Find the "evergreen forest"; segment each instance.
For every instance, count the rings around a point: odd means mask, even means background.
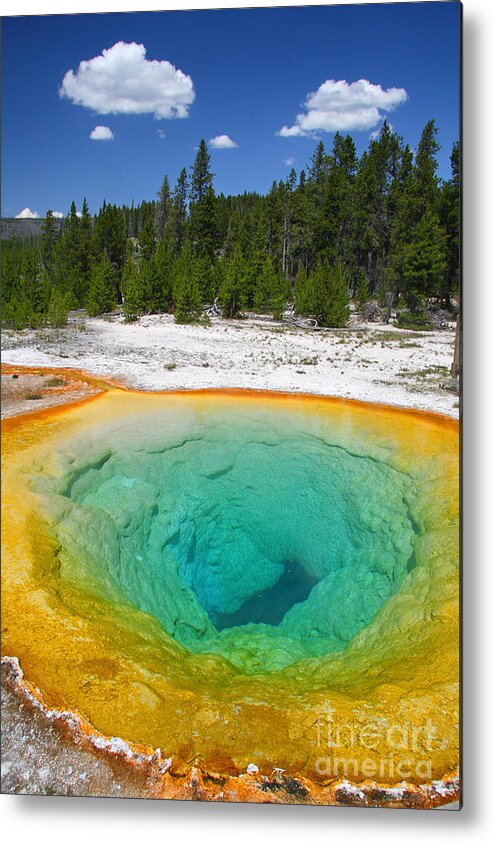
[[[105,202],[93,216],[85,199],[79,212],[74,201],[62,224],[48,210],[38,240],[13,239],[2,242],[2,325],[13,328],[65,325],[70,309],[84,308],[90,317],[121,307],[128,322],[150,313],[172,313],[178,323],[203,322],[211,312],[231,320],[251,311],[280,318],[288,304],[294,313],[314,319],[322,327],[343,327],[348,323],[350,301],[359,309],[372,299],[389,315],[395,309],[402,327],[427,327],[427,307],[433,303],[450,310],[456,307],[459,293],[460,237],[460,152],[458,142],[452,147],[450,179],[440,180],[437,173],[438,133],[433,119],[424,128],[415,154],[386,122],[359,158],[351,136],[335,133],[330,150],[320,141],[305,169],[290,171],[286,180],[275,181],[266,196],[251,192],[231,197],[216,193],[208,146],[201,141],[191,167],[182,169],[174,186],[165,174],[155,200],[121,206]]]

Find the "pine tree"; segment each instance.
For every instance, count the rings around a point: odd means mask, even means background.
[[[2,272],[1,295],[2,306],[1,310],[2,324],[13,329],[21,329],[35,324],[38,320],[38,315],[35,311],[36,300],[35,293],[38,277],[40,273],[38,250],[33,243],[15,238],[2,243],[2,257],[1,266]]]
[[[292,235],[291,251],[292,255],[292,277],[296,278],[298,273],[303,266],[306,271],[311,263],[311,238],[307,221],[309,217],[309,198],[308,191],[306,187],[306,177],[305,170],[302,170],[299,176],[299,181],[293,197],[293,212]]]
[[[315,315],[320,325],[327,327],[343,327],[347,324],[349,316],[348,296],[347,291],[348,287],[347,278],[343,263],[341,261],[332,266],[326,261],[320,261],[313,272],[313,281],[315,308]]]
[[[348,294],[348,277],[343,262],[339,261],[333,266],[328,260],[319,260],[314,270],[308,277],[304,269],[300,270],[295,291],[295,300],[296,308],[301,314],[313,316],[321,326],[330,327],[344,327],[348,322],[349,317]]]
[[[171,197],[169,180],[167,175],[165,175],[160,189],[157,195],[158,202],[157,200],[154,223],[157,240],[162,240],[169,225],[171,208]]]
[[[264,258],[262,267],[257,277],[253,302],[256,312],[267,313],[271,313],[277,318],[281,318],[284,306],[289,296],[290,291],[289,286],[283,276],[275,270],[271,257]]]
[[[59,235],[59,228],[51,210],[47,210],[45,218],[42,225],[42,231],[40,241],[40,250],[43,264],[47,271],[51,271],[53,260],[54,248]]]
[[[213,186],[213,175],[210,169],[210,156],[205,141],[201,140],[191,174],[190,201],[190,234],[195,254],[199,257],[207,257],[212,260],[215,255],[217,236],[216,201]]]
[[[80,222],[74,200],[72,201],[69,213],[64,221],[61,235],[57,241],[53,253],[53,271],[56,277],[56,281],[61,291],[69,295],[73,306],[81,306],[84,298],[84,278],[82,270],[81,260]]]
[[[291,251],[292,243],[292,229],[294,209],[294,192],[296,188],[296,171],[292,168],[288,177],[283,185],[283,233],[282,262],[281,270],[285,278],[288,278],[291,273],[293,264]]]
[[[188,183],[186,170],[184,167],[181,171],[174,189],[172,198],[171,215],[171,232],[173,251],[176,256],[180,255],[186,235],[187,210]]]
[[[328,199],[329,176],[332,165],[332,157],[326,154],[323,142],[320,140],[308,164],[308,175],[305,196],[306,202],[305,215],[307,251],[306,270],[311,269],[323,253],[327,252],[331,239],[331,217],[327,207]]]
[[[403,259],[406,247],[410,243],[417,221],[416,190],[413,155],[408,145],[402,151],[400,165],[395,185],[394,200],[394,212],[390,222],[390,249],[385,274],[385,282],[381,287],[381,303],[387,306],[388,318],[390,315],[393,304],[397,302],[398,295],[403,291]]]
[[[32,304],[34,311],[45,317],[48,312],[52,291],[58,289],[53,284],[51,275],[43,265],[37,275],[34,292],[32,295]],[[67,310],[64,323],[66,323],[68,314],[69,306]]]
[[[200,321],[202,314],[202,309],[200,291],[195,278],[191,277],[187,278],[180,276],[175,291],[175,321],[180,324],[194,323]]]
[[[139,279],[142,303],[141,308],[143,312],[149,313],[170,312],[173,305],[173,262],[168,240],[163,240],[159,243],[155,253],[149,261],[140,261],[139,268]]]
[[[325,207],[325,212],[331,220],[329,244],[333,259],[343,259],[346,263],[354,262],[353,245],[353,219],[354,183],[357,166],[357,157],[355,145],[350,135],[343,136],[337,131],[333,140],[332,158],[332,166],[329,174]]]
[[[173,305],[173,254],[169,239],[166,235],[158,244],[154,255],[150,264],[150,269],[152,276],[151,294],[152,294],[151,306],[152,312],[171,312]]]
[[[197,278],[197,264],[192,251],[190,243],[185,243],[178,261],[176,261],[174,269],[173,295],[175,311],[175,320],[179,323],[192,323],[200,320],[203,313],[200,289]]]
[[[438,186],[436,157],[439,146],[436,139],[437,129],[433,119],[427,123],[422,133],[415,162],[408,147],[403,150],[394,196],[393,215],[391,227],[391,250],[387,270],[388,286],[404,297],[413,315],[426,303],[427,298],[441,295],[445,285],[446,263],[446,245],[445,234],[438,215],[440,195]]]
[[[446,267],[446,239],[444,230],[440,227],[438,216],[429,208],[425,213],[414,231],[411,241],[404,247],[402,261],[403,289],[408,305],[413,312],[426,303],[428,297],[437,295],[441,288]]]
[[[437,171],[437,154],[440,148],[437,139],[437,128],[434,120],[430,120],[426,125],[423,131],[419,143],[415,163],[416,204],[417,222],[427,209],[436,210],[439,197]]]
[[[118,280],[127,255],[127,231],[124,213],[121,209],[104,201],[94,224],[92,242],[93,258],[98,261],[105,252],[115,273],[115,285],[117,286]]]
[[[328,158],[325,152],[325,149],[323,141],[319,141],[308,165],[308,182],[314,185],[319,185],[323,183],[324,178],[328,171]]]
[[[213,304],[217,293],[217,274],[215,268],[215,264],[206,257],[200,257],[195,260],[195,273],[202,303],[205,304]]]
[[[194,237],[194,225],[196,226],[195,230],[198,237],[196,248],[196,252],[199,257],[204,257],[211,261],[215,259],[218,238],[217,231],[217,214],[216,199],[213,188],[211,186],[207,192],[205,198],[200,207],[200,215],[198,206],[193,206],[191,217],[192,234]]]
[[[96,316],[112,310],[115,304],[114,283],[114,270],[110,262],[108,255],[104,253],[100,260],[94,263],[92,267],[90,282],[86,300],[86,310],[89,316]]]
[[[53,328],[59,328],[67,324],[68,315],[70,308],[69,296],[67,294],[63,294],[60,289],[55,286],[52,287],[47,307],[46,319],[49,326]]]
[[[440,293],[441,297],[449,307],[451,295],[457,294],[459,290],[460,272],[460,156],[459,143],[454,143],[451,158],[451,179],[444,184],[441,192],[440,207],[440,220],[446,235],[446,267]]]
[[[81,296],[81,303],[85,300],[91,272],[92,252],[92,241],[93,221],[89,209],[86,197],[84,197],[82,207],[80,222],[79,253],[79,261],[81,276],[80,282]]]
[[[200,142],[197,153],[191,172],[191,178],[190,199],[192,205],[197,205],[202,203],[205,199],[208,192],[213,187],[213,175],[210,169],[210,156],[206,142],[202,139]]]
[[[245,305],[246,299],[246,287],[249,281],[248,268],[239,245],[237,245],[231,258],[227,260],[224,269],[224,275],[218,296],[218,302],[224,318],[234,318],[238,316]]]
[[[282,270],[283,266],[284,221],[284,211],[286,187],[284,182],[279,182],[274,181],[266,199],[266,228],[267,250],[268,256],[272,258],[274,265]]]
[[[141,260],[146,263],[150,261],[155,253],[156,245],[156,232],[153,218],[148,216],[141,230],[138,238]]]
[[[88,288],[93,253],[92,244],[92,221],[86,199],[84,199],[81,215],[77,212],[76,203],[72,201],[69,213],[64,222],[61,236],[56,241],[52,254],[51,271],[60,290],[70,295],[72,306],[83,306]]]
[[[353,247],[357,265],[365,270],[369,283],[370,295],[384,296],[388,281],[387,269],[391,248],[391,229],[395,211],[396,181],[399,176],[400,161],[402,152],[399,138],[391,129],[385,120],[377,139],[371,141],[369,152],[362,155],[355,181],[355,195],[354,199],[355,217]]]
[[[145,291],[143,287],[141,274],[132,255],[129,254],[122,270],[121,285],[123,296],[123,310],[126,323],[135,321],[143,311],[145,306]]]

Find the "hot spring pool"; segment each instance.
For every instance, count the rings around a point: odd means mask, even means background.
[[[240,772],[251,760],[261,767],[284,766],[314,777],[315,719],[330,706],[344,723],[386,718],[388,722],[420,723],[432,715],[439,737],[430,753],[436,778],[455,768],[457,745],[457,428],[454,422],[421,414],[328,399],[241,393],[192,393],[153,395],[114,390],[75,406],[13,420],[6,425],[4,471],[6,518],[3,582],[4,649],[18,657],[29,680],[41,688],[49,704],[77,710],[104,733],[162,748],[179,769],[196,757],[207,768]],[[391,751],[383,739],[377,754]]]

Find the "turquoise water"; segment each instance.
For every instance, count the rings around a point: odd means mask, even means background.
[[[408,510],[413,481],[386,461],[349,450],[332,441],[329,430],[326,440],[284,420],[245,416],[198,419],[170,441],[166,425],[154,424],[150,435],[141,426],[109,442],[80,443],[92,453],[71,467],[62,482],[57,480],[63,499],[57,529],[62,546],[60,575],[127,602],[155,616],[170,635],[192,652],[217,652],[248,671],[279,669],[300,659],[343,649],[356,633],[370,622],[382,604],[397,591],[414,562],[415,529]]]

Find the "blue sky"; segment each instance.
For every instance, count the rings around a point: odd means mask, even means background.
[[[448,179],[450,148],[459,135],[459,4],[454,2],[275,8],[4,18],[2,22],[2,216],[15,216],[26,207],[43,216],[48,208],[66,213],[73,198],[79,207],[85,194],[94,213],[105,199],[118,204],[153,199],[166,172],[173,184],[181,168],[192,164],[199,140],[227,136],[235,146],[223,139],[210,151],[217,192],[267,191],[274,179],[286,178],[292,163],[297,172],[305,166],[320,137],[330,150],[335,126],[348,126],[360,153],[385,116],[412,147],[416,147],[424,124],[434,116],[440,132],[440,175]],[[78,69],[81,61],[89,62],[84,71]],[[126,45],[143,44],[145,51]]]

